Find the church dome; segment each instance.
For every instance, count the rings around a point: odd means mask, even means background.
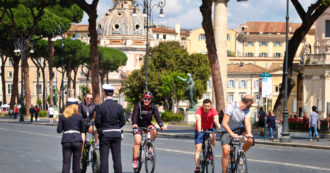
[[[144,22],[144,18],[143,14],[139,11],[139,8],[136,9],[136,15],[133,15],[133,11],[134,7],[133,4],[136,0],[113,0],[114,5],[114,9],[109,9],[97,22],[97,28],[98,34],[103,36],[118,35],[145,35]]]

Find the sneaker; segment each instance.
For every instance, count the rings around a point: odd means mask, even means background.
[[[313,139],[309,139],[310,143],[312,140]]]
[[[200,173],[200,168],[196,168],[194,171],[194,173]]]
[[[134,169],[138,168],[138,164],[137,160],[134,160],[133,163],[133,167]]]
[[[320,139],[318,136],[317,138],[316,138],[318,142]]]

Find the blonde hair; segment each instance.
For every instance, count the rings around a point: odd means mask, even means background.
[[[78,114],[79,114],[78,109],[78,105],[76,104],[70,104],[72,105],[68,105],[65,109],[63,113],[63,114],[65,118],[69,118],[73,116],[71,115]]]

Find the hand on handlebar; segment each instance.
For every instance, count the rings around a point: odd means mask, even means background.
[[[165,131],[166,129],[165,125],[164,127],[163,125],[161,128],[162,131]]]
[[[245,137],[249,138],[253,138],[253,135],[251,134],[246,134]]]
[[[233,133],[231,134],[232,138],[237,139],[238,139],[239,136],[237,135],[239,134]]]
[[[138,128],[138,125],[137,124],[133,124],[132,127],[133,128]]]

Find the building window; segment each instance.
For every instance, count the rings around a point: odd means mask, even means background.
[[[210,99],[210,94],[204,94],[204,99]]]
[[[247,42],[248,47],[249,46],[253,46],[254,45],[253,42]]]
[[[199,40],[206,40],[205,34],[200,34],[199,36]]]
[[[274,53],[274,57],[281,57],[281,53]]]
[[[80,75],[80,77],[84,77],[85,75],[81,70]]]
[[[260,57],[267,57],[267,53],[263,52],[261,54],[260,52]]]
[[[156,34],[156,39],[159,39],[159,34]]]
[[[254,93],[255,103],[258,103],[260,99],[259,93]]]
[[[228,88],[235,88],[235,81],[233,80],[229,80],[228,84]]]
[[[330,20],[326,20],[325,23],[325,37],[330,37]]]
[[[8,60],[8,66],[13,66],[13,58],[11,56]]]
[[[254,89],[258,89],[259,87],[259,83],[260,81],[259,80],[255,80],[254,83]]]
[[[42,94],[42,84],[37,85],[36,83],[35,85],[35,94],[37,95],[38,94]]]
[[[228,99],[226,100],[230,103],[232,103],[234,100],[234,95],[232,94],[228,94]]]
[[[274,45],[275,47],[279,47],[283,45],[282,44],[281,42],[275,42]]]
[[[261,46],[267,46],[267,42],[261,42]]]
[[[12,71],[8,71],[8,78],[12,78],[13,76],[13,72]]]
[[[7,84],[7,94],[10,95],[12,94],[13,84]]]
[[[246,57],[253,57],[255,55],[251,52],[247,52],[249,53],[246,53]]]
[[[166,40],[166,34],[163,34],[163,39]]]
[[[279,92],[279,86],[275,86],[275,92]]]
[[[245,80],[241,80],[240,83],[240,88],[246,88],[246,81]]]
[[[212,87],[211,82],[209,79],[207,82],[207,86],[210,87]]]
[[[227,39],[229,42],[230,38],[230,35],[228,33],[227,35]]]
[[[240,99],[243,100],[243,99],[246,94],[244,93],[240,93]]]

